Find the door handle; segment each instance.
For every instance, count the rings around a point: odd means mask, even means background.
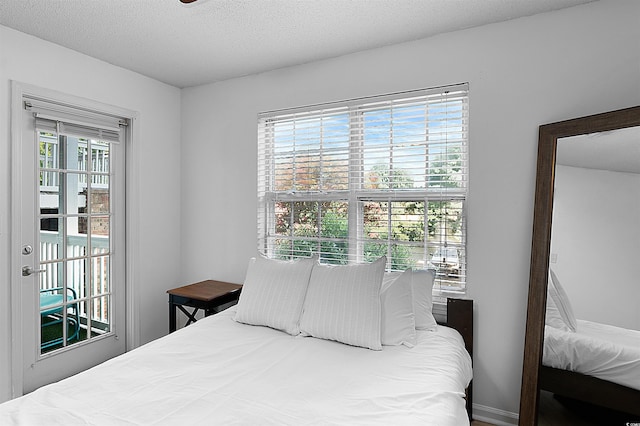
[[[47,270],[45,269],[41,269],[35,270],[33,269],[29,266],[23,266],[22,269],[22,276],[29,276],[35,273],[39,273],[44,272]]]

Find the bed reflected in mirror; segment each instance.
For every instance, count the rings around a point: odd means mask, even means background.
[[[557,144],[548,286],[542,366],[581,373],[632,388],[640,389],[640,284],[637,280],[640,275],[640,126],[608,132],[603,132],[558,139]],[[575,401],[542,391],[540,409],[540,425],[560,410],[579,416],[586,411],[584,406],[576,405]],[[592,410],[587,416],[605,416],[609,422],[616,413]]]

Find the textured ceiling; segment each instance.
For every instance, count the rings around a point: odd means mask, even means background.
[[[175,0],[1,0],[0,5],[0,24],[35,36],[178,87],[192,86],[342,55],[363,50],[427,37],[433,35],[587,3],[593,0],[200,0],[188,7]]]

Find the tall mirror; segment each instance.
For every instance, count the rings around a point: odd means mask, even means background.
[[[640,418],[640,284],[636,282],[640,269],[640,106],[540,126],[532,250],[520,412],[520,425],[534,425],[538,423],[541,391],[625,412],[631,421]]]

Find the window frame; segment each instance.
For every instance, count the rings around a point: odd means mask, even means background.
[[[468,143],[469,98],[468,83],[444,87],[405,92],[286,110],[274,111],[258,114],[258,232],[257,239],[258,251],[269,257],[276,257],[276,239],[292,241],[306,239],[295,235],[284,236],[276,234],[276,204],[280,203],[319,202],[345,201],[348,205],[347,222],[348,235],[344,239],[348,248],[347,263],[356,263],[365,261],[364,245],[371,241],[364,237],[364,202],[422,202],[424,207],[423,231],[424,267],[419,269],[427,268],[431,248],[435,250],[443,244],[430,243],[426,227],[429,220],[429,202],[461,202],[459,213],[460,242],[454,245],[459,250],[459,289],[444,288],[440,285],[434,286],[434,295],[462,294],[466,293],[466,204],[468,193]],[[429,170],[431,166],[428,152],[429,146],[429,112],[425,103],[425,155],[424,168],[425,188],[399,189],[376,190],[365,188],[365,157],[366,153],[364,116],[365,112],[374,110],[365,108],[373,103],[380,103],[379,110],[393,110],[393,106],[386,107],[383,102],[402,101],[421,94],[448,93],[453,91],[463,93],[461,107],[461,129],[460,133],[464,135],[460,146],[464,148],[460,154],[463,171],[461,175],[461,188],[429,188]],[[275,159],[275,127],[281,119],[295,121],[297,117],[333,117],[343,112],[348,115],[349,134],[348,147],[348,188],[343,190],[279,191],[274,189],[276,172]],[[321,242],[332,240],[322,236],[319,219],[317,237],[308,237],[319,246]],[[404,243],[388,236],[386,240],[388,255],[394,242]],[[390,136],[390,153],[393,146],[394,136]],[[321,146],[317,151],[321,161],[323,151]],[[296,255],[292,248],[291,258],[302,257]],[[294,147],[290,152],[294,157],[297,152]],[[386,270],[392,269],[389,262]],[[318,115],[317,111],[328,111]]]

